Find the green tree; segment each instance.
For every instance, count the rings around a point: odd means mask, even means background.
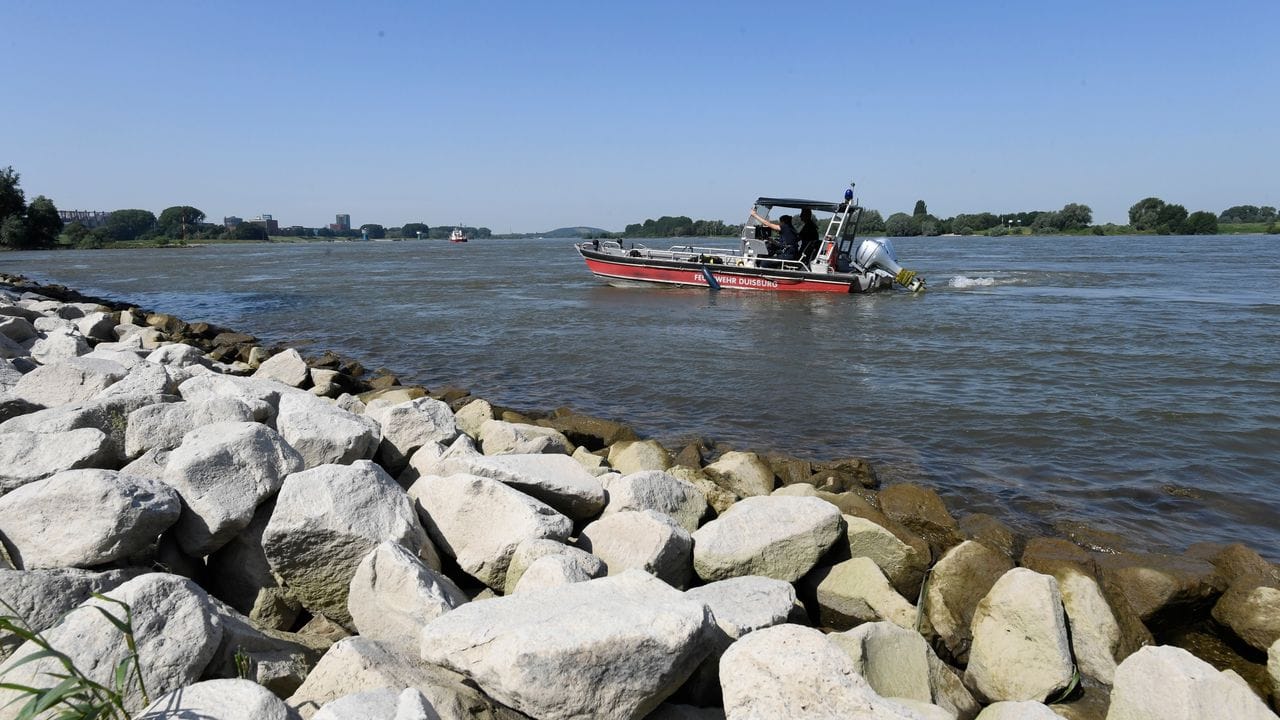
[[[26,210],[25,196],[19,185],[20,175],[10,166],[6,166],[0,173],[0,222],[13,215],[22,215]]]
[[[1229,208],[1221,213],[1217,220],[1223,223],[1266,223],[1274,221],[1277,217],[1277,211],[1275,207],[1267,206],[1240,205]]]
[[[138,209],[124,209],[113,211],[103,227],[107,239],[118,242],[135,240],[156,227],[156,216],[149,211]]]
[[[0,245],[15,249],[27,247],[28,237],[26,221],[22,214],[13,213],[0,220]]]
[[[195,227],[205,220],[205,213],[192,206],[173,206],[163,210],[157,222],[157,228],[163,235],[173,238],[180,238],[188,236],[194,233]]]
[[[1058,229],[1068,230],[1085,229],[1092,223],[1092,210],[1086,205],[1071,203],[1064,206],[1062,210],[1057,213],[1060,224]]]
[[[900,237],[917,236],[921,234],[921,224],[920,220],[904,213],[895,213],[888,218],[885,222],[885,234],[892,237]]]
[[[253,240],[264,241],[268,239],[268,234],[264,224],[260,223],[242,222],[233,229],[230,234],[233,239],[240,240]]]
[[[1179,234],[1183,232],[1183,225],[1189,214],[1184,206],[1176,204],[1166,204],[1160,211],[1157,216],[1155,229],[1160,234]]]
[[[1062,223],[1060,214],[1056,212],[1041,212],[1031,224],[1031,231],[1036,234],[1052,234],[1057,232],[1061,229]]]
[[[47,247],[55,244],[59,235],[62,231],[64,224],[54,203],[47,197],[40,195],[31,202],[27,209],[27,220],[28,246]]]
[[[363,233],[367,233],[370,239],[381,239],[386,237],[386,233],[385,229],[382,225],[374,223],[367,223],[360,226],[359,230]]]
[[[62,235],[65,240],[65,242],[73,246],[79,246],[92,236],[89,229],[79,221],[73,221],[65,226]]]
[[[420,232],[423,237],[430,237],[430,229],[428,225],[418,222],[407,223],[402,226],[401,231],[402,236],[408,238],[416,238]]]
[[[876,233],[885,231],[885,221],[880,212],[873,209],[864,209],[859,220],[859,233]]]
[[[1193,235],[1208,235],[1217,234],[1219,230],[1218,223],[1218,219],[1213,213],[1206,211],[1199,211],[1189,214],[1182,225],[1181,233]]]
[[[1155,197],[1148,197],[1134,204],[1129,210],[1130,225],[1137,231],[1152,230],[1157,227],[1160,214],[1166,205],[1164,201]]]
[[[924,200],[917,200],[913,210],[912,217],[921,218],[928,215],[928,212],[926,204]]]

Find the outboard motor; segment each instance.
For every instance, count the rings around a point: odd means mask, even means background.
[[[862,239],[855,253],[855,260],[858,265],[864,268],[880,268],[892,274],[895,281],[913,292],[925,289],[925,282],[923,278],[917,277],[915,272],[901,267],[897,262],[896,253],[890,240],[886,238]]]

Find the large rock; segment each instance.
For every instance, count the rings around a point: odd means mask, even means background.
[[[1198,616],[1202,610],[1209,610],[1223,589],[1216,569],[1210,562],[1195,558],[1174,555],[1121,553],[1097,555],[1096,560],[1103,588],[1109,597],[1118,597],[1128,604],[1148,626],[1157,629],[1171,624],[1176,625],[1187,619]]]
[[[461,675],[392,650],[374,641],[361,637],[351,637],[337,642],[326,652],[288,702],[304,718],[311,718],[319,708],[337,699],[354,694],[386,688],[412,688],[422,693],[442,720],[525,720],[524,716],[508,710],[468,685]]]
[[[16,431],[0,433],[0,496],[29,483],[46,478],[66,470],[108,466],[114,462],[106,434],[96,429],[85,428],[61,432],[41,433]]]
[[[181,504],[177,493],[162,483],[107,470],[81,469],[65,471],[49,478],[31,483],[0,497],[0,534],[9,550],[16,567],[27,569],[66,567],[90,567],[125,558],[145,548],[178,519]]]
[[[51,407],[90,400],[100,392],[127,375],[129,370],[119,364],[106,360],[76,357],[37,368],[23,376],[12,391],[16,397],[38,405]]]
[[[191,374],[180,368],[140,361],[130,367],[129,374],[96,395],[96,400],[119,395],[177,395],[180,384],[190,378]],[[129,353],[113,353],[119,363],[125,362],[120,356],[128,357]]]
[[[448,444],[456,438],[459,432],[454,413],[445,402],[425,397],[394,405],[381,411],[373,410],[369,412],[380,424],[381,442],[378,452],[378,460],[392,475],[398,474],[408,463],[410,457],[420,448],[433,443]]]
[[[210,367],[212,363],[206,356],[204,351],[194,346],[182,343],[174,343],[158,348],[147,355],[146,361],[151,363],[181,367],[191,367],[195,366]]]
[[[291,387],[299,388],[303,386],[309,378],[308,366],[297,350],[289,348],[265,360],[258,368],[252,377],[275,381]]]
[[[864,623],[885,620],[904,628],[915,629],[917,609],[894,590],[879,568],[870,558],[858,557],[818,570],[805,582],[816,583],[815,595],[820,619],[824,627],[846,629]]]
[[[72,326],[68,325],[65,327],[46,330],[37,338],[30,342],[29,356],[39,364],[46,365],[68,360],[86,354],[91,350],[87,340]],[[40,329],[40,324],[37,320],[37,329]]]
[[[478,439],[480,435],[480,429],[486,421],[495,419],[492,405],[488,401],[481,399],[475,399],[457,410],[455,414],[455,421],[458,430],[474,439]]]
[[[124,451],[128,414],[147,405],[170,401],[173,397],[158,395],[111,395],[80,403],[73,403],[13,417],[0,425],[0,433],[20,431],[45,433],[62,432],[84,428],[98,429],[106,435],[112,458],[121,463],[125,462]]]
[[[1029,701],[1002,701],[988,706],[977,716],[977,720],[1061,720],[1061,717],[1047,706],[1041,703]]]
[[[434,541],[445,553],[455,558],[462,569],[491,588],[503,589],[511,558],[521,541],[538,537],[565,541],[572,530],[572,521],[549,506],[498,481],[471,475],[454,475],[446,477],[428,475],[414,483],[408,493],[418,504],[423,522]]]
[[[182,382],[179,388],[180,396],[189,402],[199,402],[215,397],[229,397],[239,399],[253,410],[255,420],[273,424],[282,393],[292,392],[291,387],[275,381],[261,378],[245,378],[227,375],[201,374]]]
[[[536,565],[541,566],[536,579],[527,584],[524,591],[601,577],[606,574],[607,568],[601,559],[585,551],[556,540],[535,538],[520,541],[511,557],[505,579],[504,594],[512,594],[517,588],[525,573]],[[555,562],[542,562],[546,558],[553,558]]]
[[[955,659],[962,664],[967,660],[972,639],[971,625],[975,610],[997,580],[1014,566],[1008,556],[975,541],[966,541],[946,552],[935,566],[925,592],[925,610],[930,624]]]
[[[3,615],[16,615],[27,630],[42,632],[54,626],[65,614],[90,598],[93,593],[105,593],[141,572],[117,570],[98,572],[76,569],[52,569],[25,571],[0,568],[0,599],[4,604]],[[18,636],[0,631],[0,660],[7,658],[23,642]]]
[[[704,471],[712,480],[741,497],[764,496],[773,492],[775,484],[774,472],[759,456],[751,452],[730,451],[721,456],[717,461],[705,467]]]
[[[463,474],[489,478],[499,481],[550,506],[575,521],[581,522],[597,516],[605,504],[605,491],[599,480],[569,456],[549,454],[520,454],[489,456],[452,449],[430,468],[428,474],[445,476]]]
[[[467,597],[451,580],[429,568],[415,555],[395,542],[387,541],[379,545],[361,561],[351,581],[348,608],[355,627],[361,636],[398,648],[410,655],[417,653],[417,637],[423,627],[437,617],[467,602]]]
[[[990,701],[1042,701],[1070,684],[1074,670],[1060,593],[1055,578],[1023,568],[1014,568],[1000,578],[977,607],[972,622],[973,641],[966,673],[968,684]]]
[[[753,632],[735,643],[723,654],[720,665],[726,718],[730,720],[763,720],[781,718],[804,718],[814,720],[920,720],[922,716],[879,696],[859,673],[852,659],[819,631],[796,625],[781,625]]]
[[[222,630],[204,592],[191,581],[169,574],[149,573],[127,581],[105,595],[128,605],[140,667],[147,691],[157,697],[195,682],[213,657],[221,638]],[[65,654],[78,670],[93,681],[109,687],[113,686],[116,669],[131,651],[118,628],[101,611],[123,619],[126,610],[118,604],[99,599],[91,599],[66,616],[62,623],[44,632],[44,637],[51,646]],[[0,675],[7,682],[47,687],[57,684],[48,674],[65,671],[57,660],[46,658],[24,664],[24,659],[41,650],[34,642],[26,642],[0,668]],[[145,706],[137,683],[130,683],[124,694],[124,707],[134,714]],[[0,708],[14,698],[9,692],[0,691]]]
[[[27,318],[7,315],[0,315],[0,335],[17,344],[36,337],[38,332]]]
[[[274,573],[282,579],[291,592],[313,615],[319,613],[346,626],[353,622],[347,607],[350,583],[361,560],[380,543],[391,540],[416,553],[427,540],[408,496],[377,464],[362,460],[349,465],[325,465],[289,475],[280,490],[274,511],[262,538],[264,553]]]
[[[644,572],[632,571],[623,575],[465,605],[433,621],[421,634],[422,659],[462,672],[490,696],[526,714],[549,720],[589,717],[641,718],[677,689],[710,650],[709,637],[714,621],[705,603],[688,598]]]
[[[850,557],[866,557],[875,562],[897,591],[905,597],[915,599],[918,595],[922,581],[929,564],[929,547],[917,548],[904,542],[889,530],[865,518],[845,514],[846,538]]]
[[[848,653],[862,675],[880,695],[897,699],[908,699],[937,706],[961,720],[971,720],[981,709],[954,670],[941,661],[920,634],[888,622],[876,622],[862,625],[850,631],[828,635],[829,639]]]
[[[627,511],[610,514],[592,523],[582,530],[579,537],[579,546],[603,560],[610,575],[617,575],[631,569],[643,570],[678,588],[687,586],[691,573],[691,552],[694,544],[688,532],[667,515],[653,510]]]
[[[429,702],[421,692],[410,687],[398,692],[391,688],[382,688],[345,696],[326,704],[313,716],[313,720],[435,720],[439,717]]]
[[[1273,700],[1273,706],[1280,708],[1280,640],[1277,640],[1268,650],[1267,670],[1270,681]]]
[[[641,441],[633,440],[618,441],[609,446],[608,463],[616,470],[624,475],[645,470],[667,470],[672,464],[670,454],[658,441],[648,440]]]
[[[486,455],[555,453],[560,454],[572,454],[574,445],[560,432],[552,428],[529,424],[508,422],[500,420],[488,420],[482,424],[479,430],[479,439],[481,447]]]
[[[1082,674],[1109,685],[1112,681],[1116,665],[1116,655],[1120,647],[1121,634],[1119,625],[1096,580],[1092,577],[1073,569],[1065,569],[1053,575],[1058,583],[1064,608],[1071,630],[1071,646],[1079,669]]]
[[[936,558],[964,540],[957,522],[949,513],[940,497],[933,490],[910,484],[901,484],[888,487],[880,491],[878,497],[881,511],[888,517],[924,538],[929,544]]]
[[[137,458],[149,450],[157,448],[167,450],[178,447],[186,433],[206,425],[223,422],[253,422],[252,409],[240,400],[233,398],[212,398],[203,402],[160,403],[139,408],[128,415],[124,449],[125,456],[130,459]]]
[[[295,711],[264,687],[250,680],[238,679],[217,679],[203,681],[165,694],[143,710],[141,715],[135,716],[136,720],[296,720],[300,718]]]
[[[307,468],[333,463],[348,464],[357,460],[372,459],[377,451],[381,438],[381,427],[372,419],[345,411],[324,400],[309,394],[291,392],[280,395],[275,425],[284,439],[300,453]]]
[[[303,468],[302,458],[279,434],[264,425],[253,422],[222,422],[199,427],[187,433],[178,447],[171,452],[163,477],[166,483],[176,489],[183,499],[183,513],[175,529],[175,538],[185,553],[194,557],[202,557],[218,549],[248,525],[257,507],[281,488],[286,476]]]
[[[708,508],[706,498],[693,484],[662,471],[641,471],[614,479],[609,483],[608,502],[603,512],[607,514],[631,510],[653,510],[670,516],[690,533],[696,531]]]
[[[839,538],[844,529],[840,511],[832,505],[817,498],[772,496],[744,498],[718,518],[706,524],[694,534],[694,568],[701,580],[710,581],[745,575],[760,575],[793,582],[807,573]]]
[[[1204,718],[1229,718],[1233,720],[1274,720],[1275,716],[1244,682],[1232,678],[1180,648],[1169,646],[1150,646],[1141,649],[1124,660],[1117,668],[1107,720],[1200,720]]]
[[[1214,619],[1230,628],[1235,634],[1255,649],[1265,652],[1280,639],[1280,589],[1263,585],[1249,586],[1243,583],[1238,583],[1222,596],[1213,609],[1212,614]]]

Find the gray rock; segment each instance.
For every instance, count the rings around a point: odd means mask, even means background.
[[[0,359],[9,360],[20,358],[29,359],[28,353],[28,349],[19,343],[9,339],[6,335],[0,334]]]
[[[74,403],[38,411],[12,418],[0,425],[0,433],[19,431],[50,433],[86,428],[98,429],[107,436],[109,451],[115,462],[122,463],[127,460],[124,456],[125,438],[128,414],[147,405],[170,401],[173,397],[158,395],[120,395],[99,398],[83,403]]]
[[[0,497],[0,530],[16,567],[27,569],[66,567],[89,567],[125,558],[145,548],[177,520],[181,506],[177,493],[164,484],[107,470],[82,469],[65,471],[49,478],[31,483]]]
[[[503,588],[511,558],[521,541],[538,537],[565,541],[572,530],[572,521],[545,504],[495,480],[468,475],[428,476],[418,479],[409,490],[409,494],[417,503],[424,524],[438,547],[456,560],[462,569],[491,588]]]
[[[257,379],[265,379],[275,381],[291,387],[299,388],[303,386],[309,378],[308,368],[305,361],[296,350],[289,348],[269,358],[259,366],[253,377]]]
[[[619,477],[609,483],[608,502],[603,512],[608,514],[630,510],[653,510],[671,516],[686,530],[691,533],[697,530],[702,517],[707,513],[708,505],[704,496],[693,484],[662,471],[643,471]]]
[[[866,557],[874,561],[899,593],[908,598],[917,598],[929,562],[929,554],[918,549],[902,541],[891,531],[867,519],[850,515],[844,515],[850,557]]]
[[[11,361],[0,356],[0,396],[9,393],[23,375]]]
[[[397,543],[389,541],[379,545],[361,561],[350,583],[348,607],[354,626],[360,635],[413,655],[417,653],[417,638],[422,628],[437,617],[467,602],[467,597],[451,580],[429,568],[413,554]]]
[[[862,625],[846,632],[830,635],[829,639],[846,651],[853,660],[858,671],[878,694],[885,697],[911,699],[929,703],[933,700],[929,674],[928,646],[924,638],[917,633],[888,622],[876,622]]]
[[[107,466],[115,462],[104,432],[90,428],[61,432],[46,433],[18,432],[0,432],[0,496],[29,483],[46,478],[66,470]]]
[[[694,570],[705,582],[743,575],[760,575],[793,582],[808,572],[841,535],[844,529],[840,511],[831,504],[816,498],[774,496],[745,498],[715,520],[708,523],[694,533]]]
[[[726,488],[741,497],[766,496],[774,491],[775,479],[772,469],[756,453],[731,451],[724,454],[715,462],[703,468],[707,475],[718,484]]]
[[[1219,599],[1212,611],[1214,619],[1230,628],[1239,637],[1256,649],[1264,652],[1280,639],[1280,589],[1263,585],[1251,585],[1238,582]]]
[[[354,694],[386,688],[412,688],[422,693],[442,720],[525,720],[525,716],[508,710],[465,683],[463,676],[443,668],[425,663],[415,657],[395,652],[376,642],[360,637],[352,637],[337,642],[328,650],[288,702],[304,718],[312,718],[319,708],[337,699]]]
[[[474,439],[478,439],[480,435],[480,429],[485,421],[494,419],[493,409],[491,404],[487,401],[482,399],[474,399],[455,413],[455,421],[460,432],[464,433]]]
[[[178,367],[162,365],[141,361],[131,367],[128,375],[99,393],[94,399],[100,399],[120,395],[177,395],[179,386],[192,376],[187,370]]]
[[[28,353],[31,358],[42,365],[46,365],[73,358],[86,354],[90,351],[90,347],[86,339],[71,327],[46,331],[39,337],[30,343]]]
[[[257,506],[276,493],[282,486],[285,476],[302,468],[302,459],[278,433],[261,424],[252,422],[222,422],[201,426],[187,433],[179,446],[171,452],[163,479],[183,497],[183,512],[174,532],[176,541],[188,555],[201,557],[217,550],[248,525]]]
[[[207,558],[207,575],[206,586],[213,595],[248,617],[259,626],[277,630],[292,628],[302,606],[277,582],[263,551],[262,538],[275,507],[274,498],[259,506],[247,527]]]
[[[597,558],[588,554],[591,561],[584,562],[580,557],[568,554],[557,554],[541,557],[533,561],[521,575],[510,594],[526,593],[558,587],[571,583],[584,582],[606,575],[604,563]]]
[[[608,463],[621,474],[628,474],[645,470],[666,470],[672,465],[670,453],[657,442],[652,440],[636,441],[630,440],[616,442],[609,447]]]
[[[966,673],[967,684],[980,695],[992,701],[1043,701],[1069,684],[1074,670],[1060,593],[1055,578],[1024,568],[1014,568],[1000,578],[977,607],[972,622],[973,641]]]
[[[973,616],[978,604],[1000,577],[1014,566],[1008,556],[975,541],[965,541],[947,552],[935,565],[925,593],[925,610],[930,624],[955,659],[962,663],[967,660],[972,639],[971,628]]]
[[[1041,703],[1030,701],[1002,701],[988,706],[977,716],[977,720],[1061,720],[1060,716],[1054,712],[1047,706]]]
[[[643,570],[678,588],[686,587],[692,574],[691,557],[694,542],[688,532],[669,516],[653,510],[615,512],[591,523],[580,532],[579,543],[581,547],[605,562],[609,575],[617,575],[632,569]]]
[[[7,605],[0,614],[18,616],[25,628],[37,632],[42,632],[54,626],[67,613],[90,598],[93,593],[105,593],[141,572],[118,570],[99,572],[76,569],[60,568],[28,571],[0,569],[0,600]],[[22,642],[18,636],[0,632],[0,660],[7,658]]]
[[[1274,720],[1275,716],[1246,684],[1230,678],[1183,649],[1170,646],[1148,646],[1139,650],[1121,662],[1116,671],[1107,720],[1199,720],[1203,718],[1230,718],[1234,720]]]
[[[1115,616],[1102,593],[1095,579],[1073,569],[1065,568],[1053,574],[1058,583],[1064,607],[1071,631],[1070,636],[1073,653],[1078,667],[1082,674],[1108,685],[1112,682],[1116,665],[1116,654],[1120,646],[1120,628]]]
[[[262,538],[263,550],[272,569],[304,607],[349,627],[352,620],[347,608],[350,583],[361,560],[378,545],[389,539],[416,553],[425,542],[425,535],[408,496],[381,468],[369,461],[361,460],[349,465],[324,465],[287,476],[278,496],[275,509]]]
[[[275,425],[284,439],[301,454],[307,468],[333,463],[348,464],[357,460],[372,459],[380,443],[380,428],[373,419],[343,411],[324,400],[306,393],[284,393],[280,397]]]
[[[52,407],[91,400],[99,393],[128,374],[128,369],[117,363],[106,360],[75,357],[42,366],[23,376],[14,387],[13,393],[16,397],[38,405]]]
[[[552,428],[529,424],[508,422],[500,420],[487,420],[481,426],[479,432],[480,445],[486,455],[555,453],[569,455],[575,449],[572,443],[559,431]]]
[[[240,679],[217,679],[203,681],[171,692],[159,698],[143,710],[136,720],[297,720],[297,713],[268,690],[254,681]]]
[[[108,312],[98,311],[92,311],[74,321],[74,325],[81,334],[87,338],[102,341],[115,341],[114,330],[116,323],[114,319]]]
[[[751,633],[735,643],[725,652],[720,664],[726,719],[731,720],[764,720],[774,718],[806,718],[817,720],[921,720],[920,715],[879,696],[858,672],[853,660],[819,631],[796,625],[781,625]]]
[[[917,615],[916,608],[894,590],[878,567],[871,559],[860,556],[817,571],[805,582],[816,583],[816,600],[822,624],[827,627],[845,629],[864,623],[885,620],[904,628],[914,629]]]
[[[179,390],[182,398],[190,402],[199,402],[215,397],[231,397],[241,400],[253,410],[255,420],[273,425],[281,394],[292,392],[290,387],[281,383],[261,378],[244,378],[228,375],[204,374],[194,376],[180,385]]]
[[[577,579],[584,575],[589,579],[605,576],[607,568],[601,559],[581,549],[567,545],[556,539],[532,538],[519,542],[511,556],[505,579],[504,594],[513,594],[525,572],[547,556],[562,559],[553,565],[543,564],[541,578],[526,587],[526,591],[539,587],[547,587],[565,583],[556,581],[557,576],[564,581],[582,581]]]
[[[183,402],[156,404],[143,407],[129,413],[125,435],[125,455],[132,460],[153,449],[171,450],[178,447],[187,433],[203,426],[223,422],[253,422],[253,410],[239,399],[216,397],[202,402]]]
[[[187,367],[196,366],[211,367],[211,362],[205,355],[204,351],[196,347],[182,343],[175,343],[163,346],[151,352],[146,358],[148,362],[179,367]]]
[[[381,443],[378,449],[378,460],[393,476],[402,471],[413,454],[423,446],[437,444],[448,444],[457,437],[458,431],[453,412],[446,403],[429,397],[424,397],[370,413],[380,425]]]
[[[123,474],[147,478],[163,482],[164,473],[171,450],[152,449],[120,469]]]
[[[37,332],[28,318],[5,315],[0,315],[0,334],[16,344],[36,337]]]
[[[1097,555],[1096,561],[1104,591],[1111,597],[1123,598],[1145,624],[1158,626],[1170,619],[1177,620],[1209,608],[1222,590],[1216,568],[1206,560],[1179,555],[1117,553]]]
[[[464,474],[490,478],[501,482],[552,507],[572,520],[581,522],[599,515],[605,504],[605,492],[600,482],[569,456],[563,455],[531,454],[488,456],[454,450],[446,453],[430,467],[429,474],[446,476]]]
[[[587,717],[641,718],[675,691],[708,652],[713,619],[705,604],[688,598],[644,572],[634,571],[618,576],[567,585],[561,588],[467,604],[431,622],[421,634],[422,659],[463,673],[495,699],[531,716],[552,720]]]
[[[936,491],[910,484],[891,485],[880,491],[878,496],[881,510],[887,517],[922,537],[928,542],[936,558],[964,540],[957,522],[951,515]]]
[[[149,573],[125,582],[105,595],[129,606],[141,670],[148,692],[159,696],[194,683],[213,657],[221,638],[222,630],[204,592],[191,581],[168,574]],[[115,670],[130,652],[119,631],[98,609],[104,610],[119,618],[125,614],[122,606],[98,599],[90,599],[66,616],[62,622],[45,632],[44,636],[51,646],[66,654],[74,665],[91,680],[112,687]],[[63,671],[62,665],[50,658],[17,665],[40,649],[33,642],[23,644],[0,668],[0,675],[8,682],[46,686],[56,684],[45,674]],[[126,710],[135,713],[145,707],[137,683],[131,683],[124,696]],[[0,708],[13,699],[13,694],[0,690]]]

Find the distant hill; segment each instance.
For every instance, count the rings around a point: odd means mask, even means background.
[[[566,237],[573,237],[584,238],[597,237],[610,234],[606,230],[598,228],[585,226],[578,226],[574,227],[562,227],[539,234],[543,237],[559,238]]]

